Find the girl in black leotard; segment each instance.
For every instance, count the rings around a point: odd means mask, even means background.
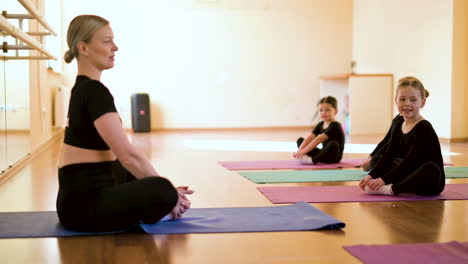
[[[400,117],[399,113],[392,121],[391,126],[384,138],[382,140],[376,147],[366,160],[364,160],[360,166],[364,171],[368,171],[373,168],[375,167],[376,161],[380,159],[383,154],[386,150],[389,144],[391,136],[391,132],[397,124],[397,120],[398,121]]]
[[[341,124],[335,119],[338,110],[337,105],[337,101],[333,96],[328,96],[320,99],[318,106],[318,112],[322,121],[317,124],[311,134],[304,139],[301,137],[297,139],[298,152],[293,153],[293,157],[305,164],[328,163],[338,163],[341,161],[344,149],[345,138]],[[317,147],[322,142],[323,148],[321,149]]]
[[[420,109],[424,107],[429,93],[418,79],[413,77],[406,77],[399,80],[395,101],[400,114],[394,120],[389,135],[388,144],[380,154],[372,158],[372,167],[368,175],[361,179],[359,186],[368,193],[374,194],[397,195],[404,193],[414,193],[420,195],[438,195],[443,191],[445,184],[445,176],[443,166],[443,162],[440,145],[437,134],[430,123],[421,116]]]

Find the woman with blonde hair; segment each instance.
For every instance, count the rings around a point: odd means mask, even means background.
[[[160,176],[152,165],[129,141],[122,127],[121,120],[116,110],[113,97],[109,90],[100,80],[102,72],[114,66],[115,52],[119,49],[114,42],[114,35],[108,21],[101,17],[92,15],[82,15],[73,19],[68,27],[67,38],[69,49],[65,54],[64,58],[67,63],[77,59],[78,75],[71,91],[67,123],[58,172],[59,180],[59,189],[57,199],[57,213],[60,221],[65,227],[80,231],[110,231],[124,229],[139,223],[155,223],[168,214],[174,219],[181,217],[184,212],[190,208],[190,202],[185,195],[193,193],[186,187],[175,188],[169,180]]]

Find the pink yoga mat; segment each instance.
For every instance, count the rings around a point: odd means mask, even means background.
[[[300,161],[292,159],[293,160],[276,160],[254,161],[220,161],[219,163],[224,167],[230,170],[260,170],[283,169],[322,169],[343,168],[347,168],[358,167],[362,163],[363,159],[344,159],[339,163],[330,164],[320,163],[313,165],[305,165],[300,163]]]
[[[434,196],[413,196],[409,197],[378,195],[371,195],[364,192],[357,186],[308,186],[286,187],[256,187],[261,192],[274,204],[289,203],[293,203],[302,201],[312,203],[350,202],[365,202],[388,201],[407,201],[430,200],[468,200],[468,184],[446,184],[444,191],[440,195]]]
[[[422,263],[427,264],[446,263],[455,264],[468,263],[468,243],[466,242],[462,243],[454,241],[446,243],[429,243],[407,244],[375,245],[366,245],[346,246],[344,247],[349,253],[357,258],[364,263],[369,264],[393,264]]]

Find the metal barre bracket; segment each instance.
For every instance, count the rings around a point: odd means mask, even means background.
[[[7,51],[10,50],[31,50],[35,49],[27,45],[10,45],[6,42],[3,42],[2,45],[2,51],[5,53],[9,52]]]
[[[1,15],[8,19],[34,19],[34,17],[32,15],[28,14],[8,14],[6,10],[3,10]]]
[[[4,35],[11,36],[16,39],[16,45],[9,45],[5,41],[1,46],[4,53],[7,53],[9,49],[16,50],[16,56],[0,56],[0,60],[20,60],[24,59],[35,60],[51,59],[56,60],[58,58],[44,48],[43,41],[43,36],[52,35],[57,36],[57,34],[39,13],[33,3],[28,0],[17,0],[30,14],[8,14],[6,10],[2,11],[0,18],[0,35]],[[23,19],[34,19],[45,28],[48,32],[28,32],[26,33],[22,31],[22,27]],[[46,56],[19,56],[18,50],[37,50]],[[15,27],[13,24],[9,23],[7,19],[18,19],[20,24],[19,28]],[[36,36],[40,38],[39,42],[30,36]],[[23,42],[28,44],[24,46]]]
[[[43,56],[0,56],[0,61],[17,60],[49,60],[50,58]]]

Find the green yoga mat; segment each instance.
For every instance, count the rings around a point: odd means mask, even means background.
[[[444,167],[446,178],[468,178],[468,167]]]
[[[306,170],[284,171],[239,172],[239,174],[255,183],[261,184],[264,183],[283,183],[306,182],[322,182],[345,181],[358,181],[368,173],[358,169],[348,170]],[[446,178],[468,178],[468,167],[445,167]]]

